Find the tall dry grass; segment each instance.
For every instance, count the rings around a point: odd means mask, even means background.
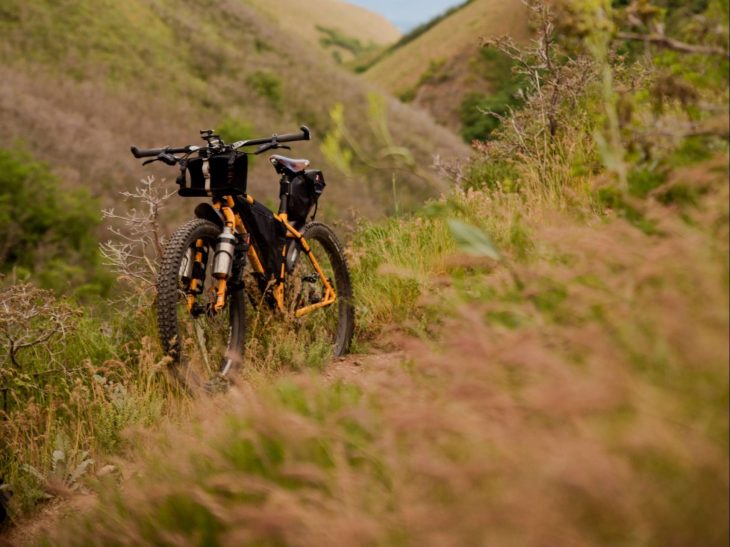
[[[649,205],[647,212],[659,229],[650,235],[621,218],[577,222],[573,215],[545,209],[521,219],[531,247],[529,258],[520,258],[525,237],[510,241],[508,231],[494,238],[513,273],[486,258],[463,256],[452,242],[428,267],[418,260],[380,275],[413,280],[417,271],[433,271],[431,278],[421,277],[416,300],[402,304],[411,318],[439,316],[428,335],[399,335],[406,359],[381,363],[345,380],[299,375],[243,387],[204,405],[190,428],[146,437],[141,476],[126,483],[123,490],[104,488],[98,509],[50,537],[51,544],[72,545],[94,541],[112,545],[133,543],[339,545],[721,545],[727,543],[728,435],[728,316],[727,171],[703,166],[710,189],[684,220],[662,205]],[[387,247],[416,258],[421,244],[413,229],[429,221],[443,230],[447,217],[394,221],[404,226]],[[502,198],[472,191],[456,198],[464,219],[501,214]]]
[[[155,338],[150,336],[151,318],[146,310],[127,307],[128,317],[103,318],[91,311],[82,311],[74,304],[66,304],[77,316],[75,325],[63,324],[64,336],[55,336],[42,343],[19,351],[11,364],[3,346],[2,365],[2,408],[0,412],[0,474],[11,496],[7,505],[10,524],[34,512],[44,501],[65,496],[82,487],[86,481],[108,468],[112,455],[119,455],[129,448],[121,432],[130,427],[150,427],[164,418],[172,419],[184,415],[187,402],[168,381],[165,370],[167,363]],[[52,295],[44,294],[48,307],[63,306]],[[27,328],[35,328],[31,318]]]

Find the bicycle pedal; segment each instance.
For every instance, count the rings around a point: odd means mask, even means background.
[[[206,393],[211,394],[225,393],[231,386],[231,381],[224,377],[220,376],[217,376],[204,383],[204,389]]]
[[[204,314],[206,311],[205,307],[201,305],[202,304],[195,302],[197,303],[194,303],[190,311],[191,315],[195,318],[196,318]]]

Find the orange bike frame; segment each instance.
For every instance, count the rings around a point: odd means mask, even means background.
[[[333,304],[337,298],[334,288],[325,275],[305,238],[288,221],[287,213],[274,214],[275,219],[286,229],[286,238],[297,240],[313,266],[325,289],[324,297],[322,301],[295,310],[294,314],[297,318],[302,317],[316,310]],[[225,224],[241,234],[249,233],[240,216],[234,212],[235,202],[231,196],[225,196],[222,201],[215,201],[214,204],[223,217]],[[286,276],[286,254],[288,245],[282,246],[282,261],[280,275],[272,292],[279,311],[285,314],[286,310],[284,300],[284,283]],[[226,279],[220,279],[217,284],[216,291],[217,295],[215,308],[218,312],[224,307],[227,284]],[[249,245],[247,256],[253,268],[257,273],[264,274],[265,270],[259,257],[253,245]],[[246,200],[252,206],[256,201],[251,197],[247,195]]]

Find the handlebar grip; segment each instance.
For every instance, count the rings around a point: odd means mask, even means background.
[[[301,133],[295,134],[279,135],[276,140],[280,143],[288,142],[301,141],[305,141],[310,140],[310,131],[308,127],[304,125],[300,126]]]
[[[166,150],[165,148],[151,149],[141,149],[135,146],[131,146],[130,150],[135,158],[154,157],[158,155]]]
[[[308,127],[303,124],[300,128],[302,132],[298,134],[275,135],[270,137],[245,140],[233,144],[237,148],[258,145],[263,145],[275,142],[280,143],[292,142],[297,141],[310,140],[310,131]]]

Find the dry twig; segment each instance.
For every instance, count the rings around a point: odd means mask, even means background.
[[[616,37],[621,40],[632,41],[639,41],[656,45],[663,48],[682,53],[707,55],[714,56],[721,56],[730,59],[730,51],[722,47],[698,45],[686,43],[669,37],[663,34],[646,34],[630,32],[617,32]]]
[[[141,204],[141,212],[134,207],[124,214],[118,214],[112,209],[102,210],[103,218],[122,224],[125,229],[109,226],[109,231],[116,237],[115,241],[110,240],[100,245],[100,250],[106,265],[111,267],[120,277],[143,292],[150,290],[154,287],[158,263],[162,255],[164,244],[159,224],[160,211],[167,200],[176,193],[171,190],[162,190],[155,182],[155,178],[151,176],[141,180],[141,186],[136,187],[134,191],[120,193],[124,198],[133,200]]]

